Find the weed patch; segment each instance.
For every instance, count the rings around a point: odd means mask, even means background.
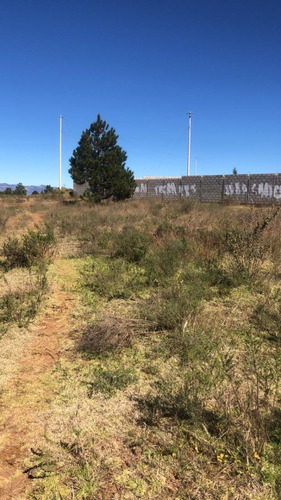
[[[226,498],[241,500],[277,500],[281,494],[280,421],[281,385],[280,304],[280,220],[277,209],[200,204],[182,200],[170,202],[132,200],[125,203],[96,205],[80,200],[75,204],[61,205],[57,212],[54,199],[47,215],[65,243],[75,241],[80,250],[79,258],[84,262],[77,291],[81,293],[81,309],[73,311],[73,348],[70,359],[61,359],[51,375],[56,396],[48,415],[46,430],[46,454],[33,458],[33,464],[38,464],[40,482],[35,479],[34,498],[105,498],[190,499],[194,500]],[[19,238],[15,252],[24,245]],[[3,310],[8,317],[9,307],[3,306]],[[11,311],[21,308],[17,304]]]
[[[123,390],[129,385],[133,383],[137,380],[136,374],[133,368],[120,365],[119,363],[112,367],[112,361],[109,366],[104,365],[106,364],[98,365],[93,371],[93,381],[87,381],[88,391],[88,396],[93,397],[95,393],[100,392],[105,393],[111,395],[115,394],[117,390]]]
[[[3,244],[3,254],[5,259],[2,264],[7,269],[11,269],[17,267],[25,267],[29,268],[33,266],[42,264],[48,262],[53,252],[53,248],[55,241],[53,230],[50,225],[45,225],[43,229],[35,231],[29,230],[27,234],[23,235],[21,239],[15,238],[10,238]]]
[[[144,286],[146,281],[145,277],[140,268],[121,259],[116,259],[112,260],[108,259],[95,259],[91,257],[88,257],[82,273],[84,284],[87,289],[97,294],[110,300],[118,298],[125,299],[131,298],[140,293]]]
[[[148,249],[149,245],[149,236],[145,233],[137,229],[132,226],[125,226],[122,231],[116,236],[115,247],[113,254],[114,257],[121,257],[129,262],[133,262],[135,263],[140,262],[145,255]]]
[[[241,221],[240,226],[226,231],[225,238],[225,248],[232,260],[231,265],[231,270],[234,275],[243,282],[248,280],[255,281],[260,275],[261,267],[269,255],[270,245],[269,241],[265,237],[266,232],[269,225],[276,217],[280,211],[280,207],[277,207],[266,214],[258,216],[255,212],[249,220]]]
[[[28,324],[35,316],[43,296],[46,291],[47,285],[47,281],[45,273],[44,275],[39,274],[33,279],[30,285],[29,289],[8,292],[0,297],[0,332],[5,332],[11,324],[16,324],[20,327],[28,326]]]

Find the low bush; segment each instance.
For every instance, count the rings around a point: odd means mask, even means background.
[[[186,320],[191,321],[200,310],[203,305],[204,301],[208,301],[217,296],[225,290],[225,284],[220,273],[195,268],[192,264],[190,265],[186,264],[186,268],[182,265],[178,270],[178,272],[169,277],[165,276],[166,284],[162,275],[161,282],[157,276],[157,283],[162,285],[152,291],[150,296],[143,300],[141,314],[155,325],[155,329],[162,329],[172,331],[182,327]]]
[[[194,300],[189,294],[189,288],[182,285],[171,285],[152,295],[143,302],[141,313],[144,318],[152,323],[157,330],[168,330],[173,331],[174,329],[182,327],[183,323],[194,314],[199,304],[197,300]]]
[[[29,290],[21,290],[13,292],[8,292],[0,297],[0,332],[5,332],[9,325],[14,323],[21,327],[25,326],[34,318],[39,306],[47,287],[47,279],[45,274],[38,274]]]
[[[178,362],[170,372],[156,381],[153,388],[146,401],[142,399],[141,406],[144,411],[145,418],[155,423],[157,418],[168,417],[186,420],[196,426],[205,421],[207,410],[205,406],[206,401],[212,398],[212,391],[217,384],[221,384],[224,378],[222,371],[217,342],[214,338],[210,339],[210,332],[192,328],[192,321],[186,321],[182,327],[176,329],[169,335],[163,338],[167,359],[177,356]]]
[[[84,286],[92,292],[109,300],[116,298],[127,299],[139,294],[145,285],[146,279],[141,269],[135,265],[127,262],[122,259],[116,259],[112,260],[105,258],[94,259],[90,255],[87,259],[82,272]]]
[[[29,268],[32,266],[43,264],[44,262],[48,262],[53,253],[53,247],[55,242],[55,238],[53,230],[51,226],[46,224],[43,228],[36,231],[30,230],[21,239],[15,238],[10,238],[3,244],[3,253],[5,260],[3,263],[6,269],[11,269],[17,267],[25,267]]]
[[[257,330],[264,333],[269,340],[281,343],[281,323],[280,319],[281,301],[281,289],[278,288],[274,293],[265,296],[261,296],[258,304],[254,310],[251,316],[250,320]]]
[[[266,232],[270,223],[274,220],[280,211],[280,206],[267,212],[267,214],[261,214],[253,213],[249,219],[241,221],[239,225],[226,230],[224,242],[225,250],[229,255],[231,259],[231,272],[235,274],[237,278],[243,281],[259,279],[261,268],[265,261],[269,257],[270,243],[266,237]]]
[[[125,226],[121,232],[116,235],[115,242],[115,247],[113,253],[113,257],[121,257],[129,262],[133,262],[135,263],[140,262],[145,255],[147,251],[149,246],[150,240],[149,236],[144,232],[138,229],[133,226]]]
[[[183,266],[186,255],[187,248],[185,242],[181,239],[178,238],[174,239],[168,239],[155,244],[154,246],[151,246],[149,251],[143,261],[142,264],[148,279],[149,284],[157,286],[162,285],[170,281]]]

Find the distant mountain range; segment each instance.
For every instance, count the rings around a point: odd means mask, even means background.
[[[36,186],[30,185],[32,186],[25,186],[28,195],[32,194],[33,191],[37,191],[39,193],[43,191],[46,187],[45,185]],[[0,183],[0,192],[2,192],[6,190],[6,188],[11,188],[13,191],[16,187],[16,184],[12,184]]]

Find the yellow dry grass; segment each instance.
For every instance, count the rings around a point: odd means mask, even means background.
[[[242,218],[251,220],[252,214],[262,216],[259,208],[192,204],[149,202],[135,200],[118,204],[91,206],[82,201],[69,206],[52,199],[35,198],[18,205],[10,203],[11,217],[5,226],[4,239],[46,220],[54,224],[58,240],[56,256],[48,271],[49,290],[35,318],[26,329],[12,325],[0,341],[0,383],[2,398],[0,421],[2,431],[0,481],[1,500],[53,499],[74,500],[157,499],[184,500],[273,500],[278,498],[278,473],[280,466],[273,438],[268,438],[262,453],[249,447],[246,458],[240,450],[247,431],[253,442],[251,412],[252,372],[247,376],[246,351],[248,341],[253,353],[259,353],[258,363],[268,359],[268,321],[275,325],[279,302],[277,296],[280,280],[278,247],[280,220],[275,219],[268,235],[272,249],[271,258],[257,270],[264,279],[251,288],[248,283],[234,286],[226,292],[220,289],[220,283],[210,284],[197,309],[190,314],[173,330],[158,327],[155,318],[150,320],[163,298],[161,285],[142,285],[142,292],[125,299],[120,296],[109,298],[84,288],[82,270],[85,263],[85,250],[102,257],[104,263],[113,261],[114,234],[121,233],[124,226],[133,225],[150,234],[154,250],[160,246],[155,234],[159,225],[168,223],[183,228],[190,243],[199,233],[203,235],[191,258],[198,252],[203,260],[215,255],[213,236],[223,229],[227,221],[235,226]],[[3,274],[0,284],[0,295],[32,287],[33,275],[21,268]],[[203,409],[194,420],[188,414],[182,394],[190,380],[189,391],[194,390],[200,378],[198,394]],[[280,366],[275,365],[276,391],[268,381],[268,416],[280,412]],[[217,367],[220,362],[229,362],[237,364],[237,379],[243,381],[236,387],[229,371],[222,374]],[[81,350],[81,340],[86,333],[101,337],[90,344],[89,352]],[[205,275],[194,259],[190,282]],[[211,383],[209,365],[213,360],[220,379]],[[109,337],[124,338],[130,329],[130,342],[108,342]],[[200,293],[205,281],[194,282]],[[224,259],[223,271],[229,266],[229,256]],[[184,279],[183,271],[171,279]],[[267,395],[258,395],[260,406]],[[266,366],[262,365],[262,376],[266,377]],[[195,356],[188,359],[188,348]],[[103,342],[107,349],[96,348]],[[236,404],[237,416],[231,413]],[[167,279],[163,290],[171,285]],[[217,350],[209,349],[213,342]],[[254,335],[246,338],[247,331]]]

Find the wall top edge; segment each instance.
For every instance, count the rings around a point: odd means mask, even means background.
[[[223,178],[228,177],[237,178],[242,177],[263,176],[261,177],[269,176],[267,177],[277,176],[281,175],[281,172],[275,172],[271,173],[253,173],[249,174],[245,173],[241,174],[217,174],[190,176],[184,175],[180,177],[176,177],[171,176],[167,177],[141,177],[143,178],[136,177],[135,180],[138,181],[162,180],[177,179],[193,179],[212,178],[216,177],[217,178]]]
[[[145,176],[141,178],[135,178],[135,180],[151,180],[168,179],[180,179],[183,177],[177,176],[173,177],[173,176],[164,177],[154,176],[156,177],[152,176]]]

